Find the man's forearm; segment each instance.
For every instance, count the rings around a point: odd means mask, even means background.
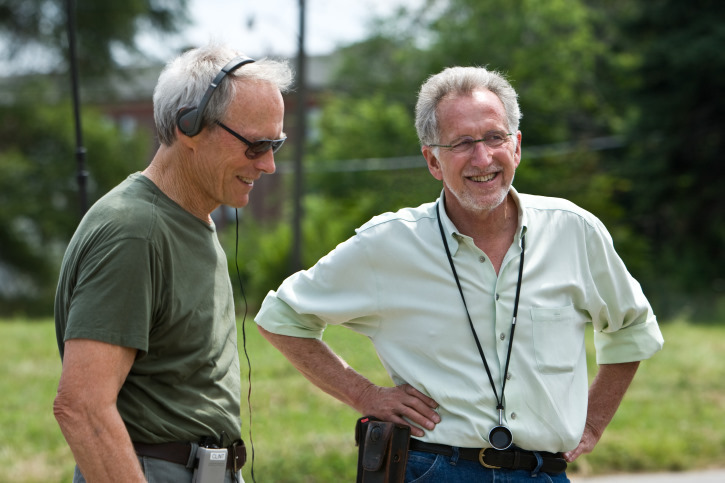
[[[634,377],[639,365],[639,361],[627,363],[601,365],[597,374],[589,389],[587,422],[600,436],[612,419]]]
[[[73,339],[65,342],[65,353],[62,372],[53,408],[56,419],[86,480],[90,482],[141,482],[145,481],[140,465],[133,449],[130,437],[116,406],[117,396],[135,359],[136,350],[87,339]]]
[[[421,437],[425,434],[422,428],[432,430],[440,421],[440,417],[434,410],[439,404],[407,383],[396,387],[382,387],[374,384],[354,370],[322,341],[315,339],[306,339],[273,334],[260,327],[260,331],[268,341],[284,354],[297,369],[309,380],[324,391],[353,408],[363,415],[372,415],[384,420],[407,425],[411,424],[411,434]]]
[[[591,452],[598,442],[617,410],[639,366],[639,361],[627,363],[601,365],[597,374],[589,389],[587,417],[583,434],[580,443],[575,449],[564,454],[565,459],[569,462],[573,461],[581,455]]]
[[[90,482],[142,482],[146,481],[135,453],[129,436],[124,424],[115,408],[110,408],[90,414],[81,414],[74,409],[72,404],[68,405],[61,399],[55,402],[55,415],[63,434],[86,481]]]
[[[287,358],[298,371],[319,388],[344,403],[361,412],[365,411],[360,403],[364,392],[374,386],[370,381],[357,372],[338,356],[323,342],[317,339],[306,339],[275,334],[258,327],[263,336]]]

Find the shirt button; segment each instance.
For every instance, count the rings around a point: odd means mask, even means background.
[[[509,371],[506,376],[506,379],[509,380],[512,378],[512,375]]]
[[[518,417],[517,416],[515,412],[512,412],[510,417],[511,417],[512,420],[514,420]]]
[[[505,338],[505,334],[503,333],[501,333],[499,337],[501,341],[502,339],[502,342]]]
[[[495,296],[495,300],[498,301],[500,297],[501,296],[497,293]]]
[[[484,263],[486,260],[485,256],[479,256],[479,261],[480,263]]]

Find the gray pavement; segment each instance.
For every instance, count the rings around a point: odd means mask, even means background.
[[[677,483],[688,482],[707,483],[725,483],[725,469],[719,469],[684,472],[652,473],[632,474],[620,474],[588,477],[578,476],[569,476],[571,483]]]

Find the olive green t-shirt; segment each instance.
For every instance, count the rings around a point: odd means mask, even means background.
[[[192,215],[166,196],[145,176],[136,172],[94,204],[80,224],[69,245],[62,263],[55,301],[56,334],[62,358],[65,340],[83,338],[138,349],[138,355],[119,394],[117,406],[133,441],[147,443],[179,441],[196,441],[205,436],[240,438],[240,373],[233,296],[225,253],[220,245],[215,228]]]

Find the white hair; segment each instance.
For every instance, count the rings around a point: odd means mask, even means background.
[[[486,89],[496,95],[501,101],[506,112],[508,128],[512,133],[518,132],[519,122],[522,116],[517,99],[517,94],[509,82],[499,73],[480,67],[450,67],[428,78],[420,90],[416,107],[416,119],[415,124],[420,143],[424,145],[440,143],[440,133],[437,116],[437,107],[442,100],[453,95],[465,95],[470,94],[477,89]]]
[[[190,50],[169,62],[161,73],[153,94],[154,116],[159,142],[170,146],[176,139],[175,128],[180,112],[185,109],[197,107],[207,89],[212,81],[225,65],[234,58],[245,55],[225,45],[211,44]],[[286,92],[292,83],[292,72],[287,62],[268,59],[262,59],[237,69],[229,75],[237,79],[268,82],[278,87],[281,92]],[[222,119],[239,86],[239,82],[225,82],[221,81],[202,114],[202,127]]]

